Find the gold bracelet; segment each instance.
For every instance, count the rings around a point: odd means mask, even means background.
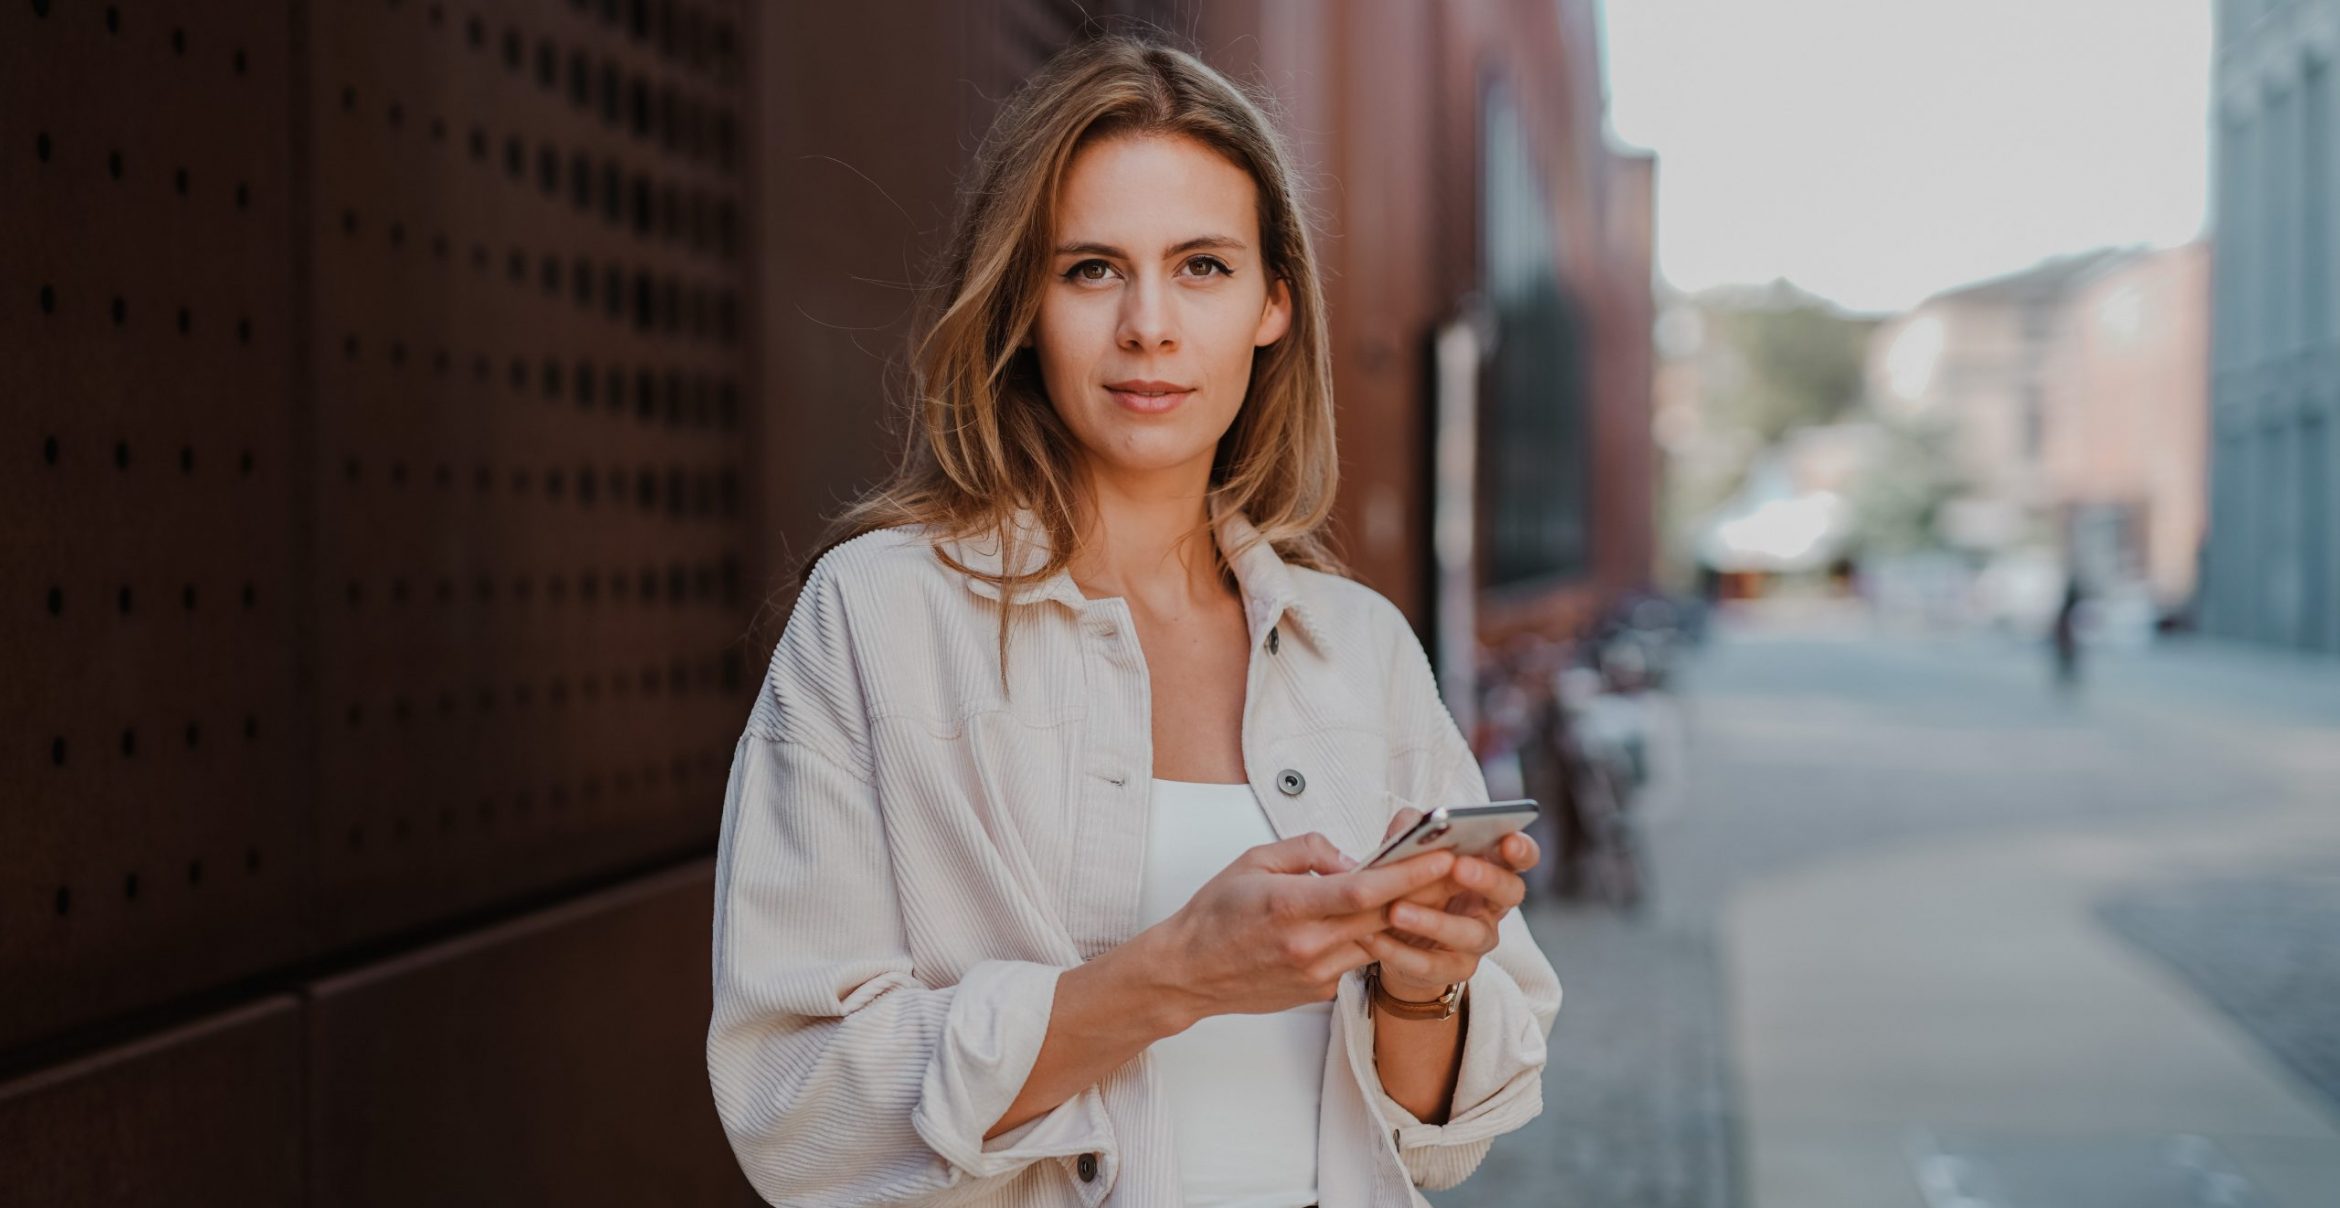
[[[1372,1002],[1391,1015],[1410,1020],[1442,1020],[1452,1017],[1460,1008],[1468,982],[1451,983],[1438,998],[1431,1000],[1407,1000],[1391,996],[1381,982],[1379,962],[1366,968],[1365,978]]]

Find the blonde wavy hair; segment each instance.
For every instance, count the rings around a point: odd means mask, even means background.
[[[893,474],[835,516],[788,586],[798,589],[828,548],[876,529],[922,523],[945,564],[976,575],[942,551],[942,542],[990,533],[1000,542],[1003,574],[986,577],[1003,588],[998,647],[1005,675],[1011,594],[1018,585],[1051,577],[1069,562],[1076,542],[1080,445],[1046,398],[1035,349],[1021,347],[1034,326],[1049,272],[1058,189],[1076,153],[1094,141],[1131,136],[1184,136],[1213,149],[1247,171],[1256,184],[1265,271],[1289,288],[1293,312],[1287,334],[1255,355],[1247,396],[1212,460],[1206,524],[1238,507],[1284,560],[1331,573],[1351,574],[1324,532],[1339,479],[1330,350],[1319,270],[1292,156],[1266,113],[1273,106],[1192,55],[1148,35],[1116,32],[1095,35],[1057,54],[1006,101],[976,152],[938,279],[929,282],[911,350],[905,449]],[[1018,576],[1012,519],[1026,505],[1045,526],[1051,551],[1042,566]],[[1240,552],[1221,553],[1221,573]]]

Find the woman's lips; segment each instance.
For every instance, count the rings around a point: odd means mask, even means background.
[[[1178,406],[1191,391],[1179,391],[1154,394],[1124,391],[1108,388],[1108,393],[1122,406],[1130,410],[1151,414],[1166,412]]]

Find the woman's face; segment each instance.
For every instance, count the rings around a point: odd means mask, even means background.
[[[1075,155],[1060,188],[1051,268],[1032,339],[1050,402],[1084,447],[1093,473],[1124,478],[1180,469],[1207,479],[1211,456],[1245,399],[1255,350],[1281,338],[1289,324],[1289,293],[1282,282],[1267,282],[1258,233],[1256,184],[1244,169],[1185,136],[1133,136],[1094,142]]]

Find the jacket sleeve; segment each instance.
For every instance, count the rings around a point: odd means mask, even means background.
[[[1561,988],[1554,970],[1516,908],[1499,922],[1497,947],[1483,958],[1469,984],[1460,1067],[1448,1119],[1442,1124],[1423,1123],[1375,1084],[1369,1099],[1393,1135],[1400,1156],[1417,1186],[1431,1190],[1447,1189],[1465,1180],[1485,1158],[1496,1136],[1519,1128],[1540,1114],[1547,1043],[1561,1000]],[[1393,762],[1390,810],[1490,801],[1479,764],[1439,695],[1426,655],[1393,606],[1401,630],[1391,638],[1393,709],[1400,733],[1414,736]],[[1374,1029],[1374,1014],[1368,1009],[1358,1033],[1370,1068]]]
[[[1049,1024],[1059,968],[1023,961],[979,960],[948,986],[927,985],[913,965],[895,885],[850,628],[834,578],[816,566],[786,628],[731,767],[718,848],[713,931],[713,1005],[706,1059],[718,1115],[745,1175],[766,1201],[784,1205],[948,1204],[997,1194],[1025,1179],[1059,1179],[1092,1205],[1110,1188],[1119,1163],[1100,1094],[1095,1087],[987,1142],[982,1135],[1006,1111],[1031,1071]],[[1098,1154],[1098,1178],[1084,1183],[1072,1173],[1078,1154]]]

